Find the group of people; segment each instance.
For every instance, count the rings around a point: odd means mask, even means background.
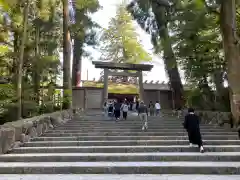
[[[159,101],[156,101],[155,105],[152,101],[150,101],[149,105],[148,109],[149,107],[149,112],[150,116],[155,116],[153,115],[159,116],[160,114],[161,109],[161,105],[160,105]]]
[[[188,134],[189,142],[191,147],[195,144],[196,146],[197,144],[202,154],[204,151],[202,139],[200,129],[200,120],[198,116],[194,113],[194,109],[193,108],[189,108],[184,120],[183,125],[186,130]],[[121,114],[122,114],[123,119],[127,119],[128,112],[130,107],[130,104],[126,101],[125,100],[122,104],[118,101],[114,101],[112,102],[110,101],[109,103],[105,102],[104,105],[104,110],[106,115],[117,118],[116,119],[116,121],[120,120]],[[142,100],[139,104],[137,109],[138,115],[143,123],[142,130],[144,131],[148,129],[148,116],[154,116],[154,115],[158,116],[160,113],[161,107],[159,102],[157,101],[154,105],[151,101],[149,105],[150,106],[145,105],[143,101]]]
[[[115,117],[116,121],[120,120],[121,116],[122,113],[122,117],[125,121],[127,118],[128,112],[130,107],[129,103],[125,100],[122,104],[120,101],[110,101],[109,103],[105,102],[104,105],[104,114],[107,116],[111,117]]]

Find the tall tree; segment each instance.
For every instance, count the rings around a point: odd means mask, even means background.
[[[240,72],[238,68],[240,64],[239,43],[239,39],[236,24],[237,26],[236,17],[236,9],[238,8],[239,9],[236,4],[236,0],[227,0],[229,1],[219,0],[210,1],[204,0],[198,0],[198,2],[203,2],[209,13],[212,13],[217,14],[220,20],[220,27],[223,41],[224,57],[227,64],[227,76],[229,87],[229,93],[231,104],[231,110],[234,117],[236,123],[238,122],[240,111],[239,113],[240,93],[240,86],[239,84]]]
[[[27,35],[28,22],[29,4],[29,0],[26,0],[24,3],[24,9],[23,28],[23,32],[21,41],[20,52],[20,56],[18,64],[17,87],[17,99],[18,105],[17,117],[18,119],[22,118],[22,84],[23,68],[24,52]]]
[[[201,108],[206,109],[211,109],[215,108],[225,110],[229,107],[223,107],[229,103],[224,99],[225,90],[223,84],[223,76],[226,70],[226,64],[222,55],[222,48],[220,35],[220,31],[216,14],[209,14],[204,6],[202,6],[196,1],[188,1],[186,2],[182,1],[177,7],[178,11],[177,11],[173,21],[170,22],[169,27],[173,33],[172,37],[175,42],[174,51],[180,66],[184,72],[187,83],[192,85],[194,92],[194,88],[198,88],[201,95],[199,94],[201,101]],[[216,89],[215,92],[212,90]]]
[[[89,17],[89,14],[96,12],[100,6],[98,0],[90,0],[86,1],[78,0],[73,3],[73,13],[74,23],[71,28],[71,33],[73,37],[74,41],[73,54],[72,75],[72,82],[74,86],[79,86],[81,81],[82,58],[84,55],[84,45],[92,46],[96,44],[95,37],[95,32],[94,28],[98,27],[96,23],[92,21],[91,17]]]
[[[182,107],[183,103],[183,87],[178,69],[178,67],[175,55],[173,51],[171,38],[170,38],[168,26],[169,14],[169,10],[170,5],[169,5],[168,1],[162,0],[141,0],[139,1],[132,1],[128,7],[129,10],[140,25],[144,29],[151,34],[154,47],[155,47],[156,53],[161,53],[159,48],[160,46],[163,53],[163,57],[166,70],[168,74],[171,87],[174,97],[175,104],[175,108]],[[153,12],[154,16],[151,16]]]
[[[108,61],[122,63],[122,62],[129,63],[140,63],[145,61],[149,61],[152,59],[151,58],[147,52],[146,52],[142,46],[139,41],[138,35],[133,25],[133,21],[131,16],[128,12],[125,7],[125,4],[120,4],[117,9],[117,12],[115,17],[111,19],[110,23],[108,28],[104,30],[103,34],[101,37],[101,41],[102,45],[101,50],[102,54],[101,59],[105,61]]]
[[[63,95],[64,93],[63,102],[64,100],[63,107],[66,108],[70,108],[71,106],[72,85],[71,78],[71,70],[70,72],[71,64],[71,40],[69,26],[70,19],[69,16],[69,5],[68,0],[62,0],[63,6],[63,86],[64,90]]]
[[[1,76],[7,77],[7,84],[0,85],[0,123],[7,121],[18,120],[17,111],[19,103],[16,94],[19,93],[17,85],[21,87],[21,116],[24,118],[48,112],[52,112],[55,108],[59,109],[60,103],[58,105],[54,102],[55,90],[57,78],[60,70],[59,49],[61,49],[62,35],[61,37],[62,27],[62,5],[61,0],[36,0],[29,2],[29,12],[27,18],[27,38],[23,46],[21,46],[23,42],[22,40],[24,32],[24,20],[23,16],[24,12],[24,5],[26,1],[4,0],[1,0],[0,26],[0,72]],[[21,84],[18,84],[18,72],[21,68],[22,77]],[[24,50],[22,62],[20,63],[19,57],[22,49]],[[22,68],[18,67],[22,63]]]
[[[228,72],[228,80],[230,87],[230,88],[231,109],[235,119],[236,124],[239,120],[240,110],[240,85],[239,81],[240,77],[240,72],[238,67],[240,66],[240,56],[239,47],[240,41],[238,37],[237,38],[236,19],[236,4],[235,0],[230,0],[226,1],[221,1],[220,16],[220,25],[222,33],[223,39],[223,44],[226,62],[227,62]]]

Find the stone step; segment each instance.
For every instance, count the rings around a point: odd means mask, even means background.
[[[139,140],[137,141],[131,140],[125,141],[127,140],[119,140],[117,141],[38,141],[28,142],[23,145],[25,147],[39,147],[46,146],[44,147],[64,146],[124,146],[143,145],[188,145],[190,141],[186,140]],[[207,140],[202,143],[205,145],[240,145],[240,141],[238,140]]]
[[[43,173],[50,174],[181,174],[213,174],[240,175],[240,162],[188,162],[180,161],[178,162],[53,162],[6,162],[0,163],[0,174],[39,174]]]
[[[112,125],[115,124],[121,125],[125,124],[129,125],[143,122],[139,119],[140,120],[120,120],[116,121],[114,118],[114,120],[110,120],[104,121],[105,120],[93,121],[77,121],[71,120],[65,123],[68,125],[76,125],[74,124],[81,125],[90,125],[95,124],[97,125],[102,124],[108,124]],[[167,124],[172,125],[181,124],[185,121],[183,120],[173,121],[169,121],[153,120],[149,120],[148,118],[148,122],[154,124],[158,124],[158,125],[162,124],[169,125]],[[210,123],[211,124],[201,123],[200,121],[200,125],[214,125]]]
[[[101,131],[102,130],[122,129],[138,129],[138,130],[142,128],[143,124],[139,124],[141,125],[129,126],[121,126],[123,127],[115,126],[98,126],[100,127],[92,126],[74,126],[70,127],[66,126],[59,126],[53,129],[59,130],[63,130],[67,129],[71,130],[88,129],[93,129]],[[149,129],[154,130],[180,130],[184,129],[183,126],[174,127],[170,127],[160,126],[162,127],[154,126],[148,126]],[[233,131],[237,131],[234,129],[227,128],[213,127],[200,127],[201,130],[205,130],[222,131],[226,131],[230,132]]]
[[[75,132],[67,133],[69,132],[63,133],[65,132],[59,133],[61,132],[49,132],[44,134],[43,136],[53,137],[70,136],[94,136],[92,135],[99,136],[139,136],[143,135],[150,136],[182,136],[187,135],[187,133],[182,131],[182,132],[144,132],[136,131],[138,132],[131,132],[133,131],[125,132],[118,131],[112,132],[98,132],[88,131],[84,132],[84,131],[80,133]],[[237,133],[229,132],[205,132],[200,134],[202,134],[202,136],[209,135],[216,135],[220,136],[220,140],[222,136],[228,136],[232,135],[233,136],[237,136]]]
[[[64,126],[69,127],[81,126],[88,127],[120,127],[129,127],[133,126],[140,125],[144,122],[140,121],[139,122],[129,123],[122,123],[118,122],[104,123],[97,123],[81,124],[77,123],[71,124],[64,124]],[[149,126],[158,127],[164,127],[166,126],[171,128],[171,127],[175,128],[174,127],[178,128],[183,126],[182,124],[183,122],[176,123],[172,124],[163,124],[159,122],[158,123],[154,123],[150,121],[150,122],[148,121]],[[208,127],[206,128],[220,127],[219,125],[215,124],[201,124],[200,127]]]
[[[70,136],[63,135],[59,136],[54,134],[48,135],[47,136],[46,134],[41,137],[34,138],[33,141],[46,140],[51,140],[58,139],[65,140],[65,139],[69,140],[70,138],[73,140],[81,140],[86,141],[90,140],[94,141],[103,140],[187,140],[189,136],[185,135],[179,136],[175,135],[171,136],[153,136],[144,134],[137,136],[121,136],[123,135],[115,136],[95,136],[91,135],[79,136],[74,135]],[[216,135],[205,135],[201,137],[205,140],[220,140],[218,139],[227,140],[237,140],[239,139],[237,135],[226,135],[222,136]]]
[[[136,125],[140,125],[144,122],[140,121],[137,121],[139,122],[127,123],[116,122],[100,123],[94,123],[84,124],[78,123],[64,124],[64,126],[69,127],[81,126],[88,127],[135,127]],[[179,126],[183,127],[182,123],[184,122],[180,122],[172,124],[163,124],[159,122],[158,123],[154,123],[150,121],[148,121],[149,126],[160,128],[165,128],[163,127],[167,126],[171,128],[171,127],[175,128],[173,127],[179,128]],[[200,127],[213,128],[213,127],[218,128],[223,128],[216,124],[200,124]]]
[[[196,152],[169,152],[171,153],[165,152],[157,152],[151,153],[152,152],[148,153],[50,153],[24,154],[10,154],[0,155],[0,162],[83,162],[91,162],[104,161],[108,162],[115,161],[119,162],[124,161],[128,162],[131,161],[219,161],[224,162],[229,161],[236,162],[240,161],[240,152],[207,152],[203,154]]]
[[[8,154],[0,155],[0,162],[79,162],[83,161],[87,162],[108,161],[223,161],[221,162],[230,161],[236,162],[240,161],[240,152],[205,152],[204,154],[197,152],[152,152],[146,153],[43,153],[45,154],[40,153],[34,154],[35,153],[27,154]]]
[[[107,122],[91,122],[91,121],[84,123],[71,122],[71,123],[69,122],[64,125],[71,126],[76,126],[74,125],[83,126],[89,126],[93,125],[97,126],[102,125],[116,125],[120,126],[123,125],[128,126],[133,125],[140,124],[143,122],[139,120],[140,121],[126,122],[121,121],[115,122],[117,121]],[[150,125],[151,124],[161,126],[161,125],[163,126],[167,125],[165,126],[173,126],[182,125],[183,121],[177,122],[170,122],[172,123],[164,122],[160,122],[162,121],[156,122],[148,121]],[[201,124],[201,126],[213,126],[213,124]]]
[[[91,129],[79,128],[78,130],[74,129],[54,129],[47,132],[50,133],[79,133],[88,132],[92,132],[96,133],[97,132],[101,133],[106,132],[117,132],[122,133],[137,132],[141,132],[143,131],[139,128],[131,129],[124,128],[126,129],[100,129],[102,130],[94,129],[95,128]],[[180,133],[184,133],[187,131],[184,129],[162,129],[164,130],[158,129],[150,129],[148,128],[147,132],[155,133],[159,132],[164,133],[173,133],[177,132]],[[209,133],[224,134],[235,134],[238,132],[232,132],[221,130],[213,130],[207,129],[209,130],[203,129],[201,129],[201,133]]]
[[[78,125],[72,126],[68,126],[64,125],[56,127],[56,129],[68,128],[73,129],[86,128],[105,129],[112,129],[116,128],[114,129],[123,128],[138,128],[142,126],[144,124],[142,123],[140,124],[128,126],[119,126],[109,125],[93,126],[95,125],[89,126],[82,126]],[[149,128],[156,129],[183,129],[183,128],[182,124],[181,126],[170,126],[164,127],[166,126],[150,125],[149,123]],[[201,129],[205,129],[220,130],[232,130],[229,128],[218,127],[210,126],[200,126]]]
[[[69,131],[74,132],[86,130],[84,131],[92,131],[92,130],[101,132],[104,131],[104,132],[109,131],[142,131],[142,126],[137,126],[132,128],[124,127],[120,128],[122,127],[116,128],[118,127],[112,128],[96,128],[92,127],[92,128],[87,127],[83,127],[67,128],[68,127],[55,128],[47,132],[58,131],[58,132]],[[154,128],[148,127],[148,132],[157,132],[155,131],[162,132],[176,132],[187,131],[183,128]],[[201,128],[201,132],[216,132],[233,133],[237,133],[237,131],[236,130],[224,129],[215,129],[205,128]]]
[[[79,121],[75,120],[70,120],[72,121],[67,122],[67,124],[103,124],[101,123],[110,124],[132,124],[142,122],[140,119],[130,120],[121,120],[121,119],[117,121],[114,119],[107,120],[101,119],[103,120],[92,121],[94,120],[88,120],[84,121],[80,120]],[[152,123],[169,124],[178,124],[183,122],[185,120],[161,120],[157,119],[157,120],[148,119],[148,121]]]
[[[33,175],[29,174],[28,175],[24,174],[23,175],[17,174],[13,175],[5,174],[1,174],[0,179],[1,180],[54,180],[52,179],[60,180],[124,180],[128,179],[137,180],[178,180],[182,179],[187,180],[203,180],[201,179],[210,180],[238,180],[240,179],[240,175],[196,175],[198,174],[190,175],[178,175],[168,174],[164,175],[136,174],[127,175],[121,174],[122,175],[106,174],[103,175],[99,174],[87,174],[89,175],[83,174],[70,174],[72,175],[66,174],[67,175],[61,174],[32,174]]]
[[[143,124],[143,122],[138,122],[140,123],[130,124],[91,124],[85,125],[87,124],[75,124],[71,125],[65,124],[58,127],[62,127],[73,128],[76,127],[87,127],[92,128],[90,127],[101,128],[107,128],[126,127],[135,127],[142,126]],[[180,124],[166,125],[158,124],[148,123],[149,127],[160,128],[181,128],[183,127],[182,123]],[[200,125],[201,128],[205,128],[214,129],[214,128],[225,129],[224,127],[221,127],[217,125]],[[228,129],[230,129],[229,127]]]
[[[162,146],[158,145],[154,146],[155,145],[149,146],[142,146],[138,145],[140,146],[71,146],[39,147],[22,147],[16,148],[11,151],[13,153],[66,153],[112,153],[143,152],[198,152],[200,148],[194,147],[189,147],[189,145],[176,145]],[[236,152],[240,151],[240,145],[206,145],[205,148],[206,152]]]

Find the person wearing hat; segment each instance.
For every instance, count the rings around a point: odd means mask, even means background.
[[[138,109],[138,114],[140,118],[144,123],[142,127],[143,132],[145,130],[147,130],[148,126],[148,109],[146,105],[145,105],[143,101],[141,101],[139,106]]]
[[[194,145],[192,144],[197,144],[200,149],[200,152],[203,153],[204,151],[202,140],[201,134],[200,131],[200,126],[199,117],[194,113],[194,109],[193,108],[189,108],[188,110],[188,114],[185,116],[185,120],[183,124],[184,126],[184,127],[188,133],[189,140],[190,146],[191,147]]]

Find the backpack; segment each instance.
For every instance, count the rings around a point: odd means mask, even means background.
[[[126,112],[128,111],[128,105],[125,104],[123,107],[123,111]]]
[[[108,110],[110,112],[114,111],[113,110],[113,104],[110,104]]]

